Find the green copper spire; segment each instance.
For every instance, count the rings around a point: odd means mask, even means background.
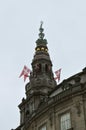
[[[47,42],[46,38],[45,40],[44,37],[45,36],[43,32],[44,30],[42,26],[43,24],[42,20],[41,23],[39,30],[40,31],[39,36],[39,37],[36,42],[37,44],[37,46],[42,45],[46,46]]]

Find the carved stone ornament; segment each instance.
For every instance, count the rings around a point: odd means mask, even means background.
[[[81,102],[79,100],[75,102],[75,108],[76,106],[78,116],[80,116],[81,112]]]
[[[51,109],[49,112],[49,119],[50,125],[52,128],[53,122],[53,111]]]

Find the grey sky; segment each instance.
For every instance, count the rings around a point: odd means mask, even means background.
[[[19,111],[17,107],[21,100],[24,95],[25,97],[24,92],[25,92],[24,87],[28,80],[24,84],[23,79],[24,78],[19,79],[18,77],[24,65],[26,65],[31,69],[31,64],[34,53],[35,43],[38,37],[40,22],[42,19],[44,22],[44,26],[43,24],[45,36],[46,40],[47,38],[49,51],[53,65],[53,71],[58,70],[56,69],[62,68],[61,81],[82,70],[86,65],[86,57],[85,59],[86,53],[86,0],[0,0],[0,61],[0,115],[0,130],[9,130],[9,129],[17,127],[19,124]]]

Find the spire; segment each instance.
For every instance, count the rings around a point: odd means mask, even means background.
[[[40,31],[39,35],[39,39],[43,39],[44,37],[44,32],[43,34],[44,29],[42,28],[43,22],[42,20],[41,23],[39,30]]]
[[[41,21],[40,28],[39,27],[40,34],[39,32],[39,37],[36,42],[38,47],[40,45],[45,45],[46,47],[47,41],[46,39],[44,39],[45,34],[43,32],[44,30],[42,26],[43,25],[43,21]]]

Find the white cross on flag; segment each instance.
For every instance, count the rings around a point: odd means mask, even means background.
[[[24,67],[19,77],[20,78],[22,76],[24,76],[24,83],[26,79],[26,78],[30,76],[27,75],[30,73],[30,70],[25,64]]]
[[[56,71],[55,72],[56,75],[55,80],[59,79],[58,80],[59,83],[60,79],[61,69],[60,69]]]

